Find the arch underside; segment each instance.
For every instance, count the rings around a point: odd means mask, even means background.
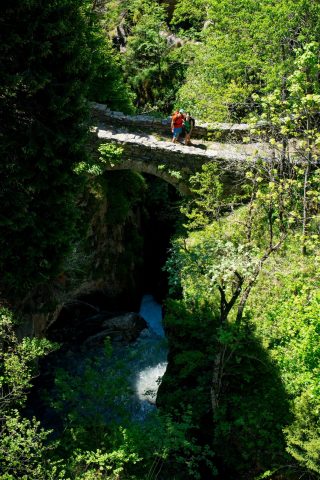
[[[147,163],[142,161],[132,160],[127,160],[114,165],[107,168],[106,170],[110,171],[125,170],[132,170],[137,172],[150,174],[160,178],[174,187],[183,195],[187,195],[191,193],[187,183],[186,179],[181,178],[181,173],[176,171],[172,171],[172,173],[161,165],[162,166],[151,163]]]

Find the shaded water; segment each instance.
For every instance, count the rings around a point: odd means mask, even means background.
[[[112,354],[107,354],[104,346],[88,346],[84,343],[69,347],[66,345],[47,360],[38,384],[35,388],[30,404],[31,410],[30,414],[40,417],[46,427],[52,428],[58,433],[62,419],[76,414],[79,422],[92,420],[107,424],[111,421],[121,422],[125,417],[138,421],[143,421],[149,413],[155,409],[156,396],[159,385],[167,365],[167,345],[162,324],[162,312],[161,305],[156,302],[152,295],[145,295],[142,299],[139,314],[147,321],[148,328],[143,330],[136,341],[127,345],[115,344],[112,348]]]
[[[139,313],[146,321],[150,330],[161,337],[165,336],[164,330],[162,324],[162,310],[161,305],[157,303],[152,295],[148,294],[143,296],[141,303]]]

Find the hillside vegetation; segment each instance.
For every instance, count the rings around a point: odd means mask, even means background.
[[[18,0],[2,3],[0,18],[0,140],[1,157],[0,168],[0,480],[178,480],[182,479],[261,480],[320,479],[320,242],[320,156],[320,3],[302,0],[179,0],[169,4],[152,0],[49,0],[45,2]],[[73,375],[64,367],[55,373],[55,394],[45,399],[60,424],[55,432],[30,415],[25,406],[35,377],[39,374],[39,361],[60,346],[45,339],[22,337],[17,325],[23,325],[31,305],[46,303],[42,294],[65,275],[72,275],[70,264],[83,258],[89,247],[90,211],[103,198],[112,206],[103,220],[109,225],[123,224],[133,207],[157,211],[177,219],[165,187],[134,172],[103,173],[89,147],[90,101],[105,103],[111,109],[131,113],[170,114],[175,108],[183,108],[202,121],[248,122],[252,137],[270,147],[270,159],[249,158],[234,194],[224,187],[217,165],[208,164],[190,179],[191,196],[179,202],[180,213],[165,266],[169,283],[164,322],[169,344],[169,365],[159,390],[157,411],[143,423],[131,420],[126,404],[131,393],[123,363],[111,360],[113,347],[106,340],[102,359],[95,356],[86,359],[82,375]],[[141,249],[142,239],[135,231],[128,235],[127,257],[129,264]],[[86,280],[87,267],[75,265],[77,281]],[[105,148],[107,157],[115,162],[121,153],[118,148]],[[127,265],[120,265],[124,276]]]

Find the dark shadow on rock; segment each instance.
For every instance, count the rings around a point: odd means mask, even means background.
[[[48,339],[68,345],[79,344],[90,341],[102,344],[104,338],[109,337],[114,341],[126,343],[136,340],[143,329],[147,327],[145,320],[137,312],[109,311],[100,309],[100,307],[86,301],[75,298],[73,302],[64,306],[56,322],[48,329],[47,334]]]
[[[203,150],[207,150],[207,145],[199,143],[194,143],[192,142],[190,146]]]

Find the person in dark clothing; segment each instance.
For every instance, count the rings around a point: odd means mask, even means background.
[[[195,125],[195,121],[193,117],[191,117],[190,113],[186,113],[186,114],[183,125],[184,125],[185,135],[185,145],[192,145],[190,138],[191,138],[192,131]]]

